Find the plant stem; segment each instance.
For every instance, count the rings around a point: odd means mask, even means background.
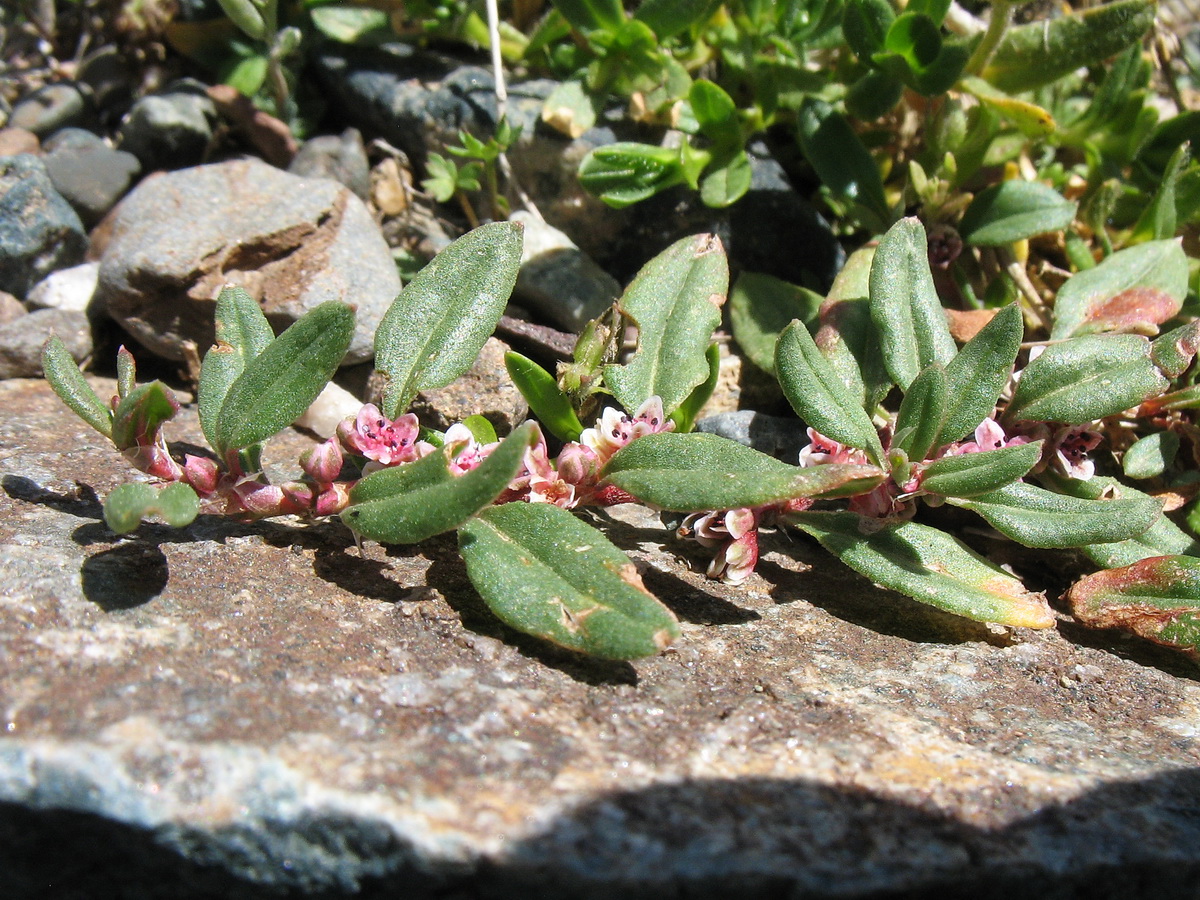
[[[964,74],[979,75],[991,58],[1011,23],[1014,5],[1010,0],[994,0],[986,31],[965,67]]]

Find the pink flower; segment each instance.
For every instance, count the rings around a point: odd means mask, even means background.
[[[341,447],[336,438],[331,438],[304,452],[301,456],[299,462],[304,472],[318,484],[328,484],[336,481],[341,471],[343,463],[343,455]]]
[[[538,502],[551,503],[565,509],[573,508],[577,503],[577,499],[575,485],[563,480],[549,459],[544,437],[539,433],[539,440],[525,452],[524,463],[528,480],[528,502]]]
[[[456,452],[448,467],[453,475],[461,475],[476,468],[499,444],[495,442],[484,445],[478,442],[470,430],[464,424],[456,423],[447,430],[444,437],[445,446],[450,447],[461,444],[461,448]]]
[[[694,540],[706,547],[717,549],[706,571],[708,577],[721,580],[728,584],[741,584],[753,573],[758,557],[758,529],[760,515],[758,511],[746,508],[690,513],[676,531],[681,538]]]
[[[867,459],[864,452],[855,448],[848,447],[821,434],[809,426],[806,431],[810,440],[810,444],[800,450],[799,457],[799,465],[804,468],[829,463],[867,465]]]
[[[650,398],[631,416],[610,407],[606,408],[596,426],[584,430],[580,436],[580,442],[594,452],[601,467],[614,454],[633,440],[647,434],[674,431],[674,423],[664,416],[661,398],[655,396]]]
[[[418,440],[420,428],[417,417],[412,412],[394,420],[388,420],[373,403],[363,406],[355,419],[346,419],[338,425],[337,436],[347,450],[385,466],[415,461],[433,450],[432,445]]]
[[[1021,435],[1016,435],[1010,438],[1006,434],[1004,430],[994,419],[987,417],[974,430],[974,441],[966,441],[955,444],[947,451],[945,455],[959,455],[968,453],[983,452],[1029,443],[1029,438]]]
[[[1054,436],[1052,443],[1054,454],[1050,465],[1068,477],[1088,481],[1095,473],[1095,462],[1087,455],[1101,443],[1103,436],[1081,424],[1060,429]]]

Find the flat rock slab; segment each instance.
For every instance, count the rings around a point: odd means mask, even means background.
[[[244,525],[203,517],[183,531],[153,525],[119,541],[101,525],[98,500],[126,474],[99,437],[61,410],[42,381],[0,382],[0,542],[0,864],[10,896],[264,897],[286,895],[397,897],[838,897],[951,896],[1192,897],[1200,874],[1200,693],[1195,670],[1165,652],[1063,623],[1057,632],[992,632],[871,587],[801,537],[768,536],[759,573],[739,590],[705,581],[650,514],[619,508],[600,525],[642,568],[646,584],[680,615],[685,636],[673,651],[632,665],[584,660],[508,631],[482,608],[448,537],[411,548],[366,547],[362,557],[339,524],[284,521]],[[293,433],[272,458],[293,458],[306,439]],[[193,411],[172,436],[200,443]]]

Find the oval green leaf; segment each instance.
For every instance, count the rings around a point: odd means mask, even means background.
[[[100,399],[87,382],[71,354],[57,335],[52,335],[46,342],[42,351],[43,372],[51,387],[64,404],[89,425],[106,437],[112,437],[112,411]]]
[[[811,536],[848,566],[876,583],[940,609],[978,621],[1021,627],[1046,628],[1054,626],[1054,617],[1043,595],[1028,591],[1018,579],[979,556],[947,533],[912,521],[888,525],[848,512],[804,512],[787,515],[788,522]]]
[[[215,312],[215,332],[216,342],[205,355],[201,367],[198,388],[198,411],[201,428],[210,445],[222,455],[225,448],[219,446],[217,440],[217,422],[228,391],[248,362],[260,354],[275,336],[257,301],[241,287],[225,286],[218,296]]]
[[[1147,531],[1163,514],[1159,501],[1145,495],[1123,499],[1104,499],[1088,500],[1049,491],[1029,484],[1015,483],[993,492],[970,498],[950,498],[948,502],[974,511],[1004,535],[1027,546],[1041,548],[1069,548],[1098,543],[1113,543],[1133,538]]]
[[[819,310],[824,298],[812,291],[766,274],[744,271],[734,283],[729,300],[730,319],[734,337],[740,347],[754,364],[768,373],[774,373],[775,346],[781,333],[796,318],[810,329],[815,326]]]
[[[249,447],[277,433],[301,415],[322,391],[344,358],[355,329],[353,308],[337,301],[327,301],[305,314],[250,361],[230,387],[218,415],[214,445],[224,452]]]
[[[514,287],[520,265],[524,228],[517,222],[499,222],[478,227],[454,241],[433,259],[401,292],[383,317],[375,336],[376,368],[387,377],[382,406],[384,414],[394,419],[405,410],[419,391],[444,387],[468,370],[498,323]]]
[[[177,482],[158,489],[149,484],[137,482],[118,485],[107,497],[104,506],[104,517],[107,526],[117,534],[129,533],[137,528],[143,519],[156,514],[173,527],[183,527],[193,522],[199,512],[199,497],[189,485]]]
[[[997,401],[1010,378],[1024,332],[1022,315],[1018,305],[1011,304],[1001,309],[959,352],[946,367],[948,389],[946,418],[942,434],[943,442],[958,441],[971,432],[994,411]]]
[[[603,370],[604,384],[626,410],[635,410],[653,395],[661,398],[667,416],[708,378],[709,370],[706,354],[714,331],[719,325],[728,287],[729,271],[723,244],[715,235],[698,235],[677,241],[643,267],[618,302],[622,312],[632,318],[638,327],[638,349],[626,365],[607,365]]]
[[[943,457],[928,464],[924,471],[920,487],[925,493],[949,497],[969,497],[989,493],[1014,482],[1028,473],[1040,459],[1043,441],[1024,444],[994,450]]]
[[[412,544],[458,527],[470,517],[496,500],[520,470],[526,450],[537,442],[539,436],[536,424],[528,421],[512,433],[475,469],[457,476],[449,472],[448,463],[454,447],[443,448],[415,462],[376,471],[359,481],[350,492],[351,505],[341,513],[342,521],[356,533],[382,543]]]
[[[803,468],[789,465],[736,442],[710,434],[677,434],[668,432],[640,437],[616,453],[601,473],[602,479],[656,508],[683,512],[765,506],[801,497],[838,496],[868,492],[882,481],[885,474],[873,466],[825,465]]]
[[[1001,246],[1042,234],[1066,229],[1074,219],[1077,205],[1067,200],[1051,187],[1035,182],[1020,180],[1008,180],[986,188],[977,194],[965,212],[959,226],[959,233],[967,243],[977,246]]]
[[[470,579],[491,610],[505,623],[518,630],[583,653],[607,659],[635,659],[660,653],[680,635],[676,617],[645,589],[632,561],[603,535],[568,512],[550,504],[511,503],[487,509],[461,526],[458,542]]]

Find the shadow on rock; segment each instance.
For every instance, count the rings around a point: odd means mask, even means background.
[[[59,493],[43,487],[33,480],[24,476],[6,475],[0,480],[0,485],[11,499],[47,506],[57,511],[81,518],[103,519],[103,506],[93,488],[81,482],[75,482],[76,488],[72,493]]]
[[[169,574],[166,557],[157,545],[138,541],[124,544],[88,557],[81,567],[82,591],[87,598],[107,612],[134,608],[154,599],[166,588]]]
[[[1194,898],[1200,867],[1200,772],[1183,769],[1138,781],[1104,785],[1070,802],[1038,808],[1037,796],[1014,791],[1002,801],[1018,815],[1007,824],[988,829],[862,789],[780,779],[692,780],[602,795],[565,813],[495,857],[429,858],[422,836],[407,837],[385,821],[306,809],[293,817],[242,821],[213,828],[139,827],[86,812],[0,804],[0,859],[8,889],[23,898],[134,896],[141,898],[280,897],[434,900],[498,900],[568,898],[575,900],[755,900],[759,898],[1009,900],[1013,896],[1126,900]]]

